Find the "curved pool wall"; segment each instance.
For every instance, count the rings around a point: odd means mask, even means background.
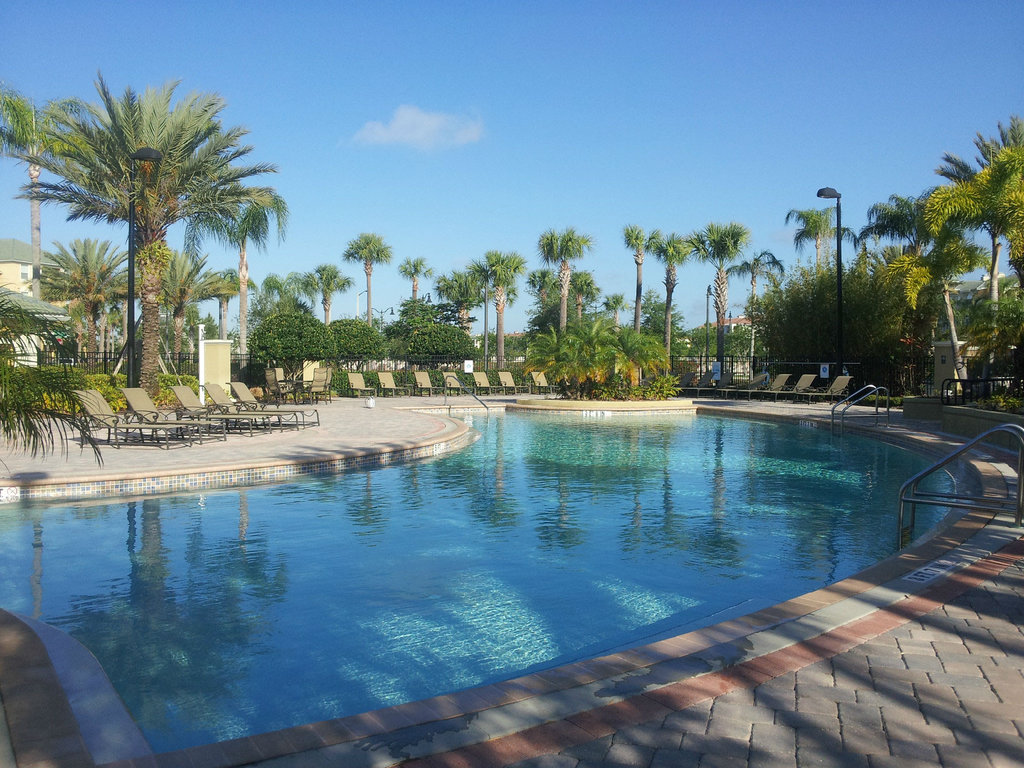
[[[540,677],[546,678],[550,681],[551,678],[560,676],[557,670],[554,671],[550,671],[546,674],[542,674]],[[383,717],[383,721],[387,721],[389,718],[383,716],[377,715],[377,725],[372,729],[376,730],[380,730],[381,722]],[[519,684],[528,687],[536,686],[538,683],[529,683],[525,684],[520,682]],[[477,701],[481,699],[482,694],[476,694]],[[759,414],[757,418],[763,418],[764,414]],[[548,687],[546,683],[544,687]],[[365,723],[362,727],[366,727]],[[919,449],[922,446],[918,445]],[[800,602],[798,601],[790,601],[793,602]],[[409,710],[408,706],[406,709]],[[348,733],[351,735],[351,732]],[[764,612],[766,611],[762,611],[762,613]],[[485,698],[485,696],[482,697]],[[778,607],[780,606],[775,606]]]

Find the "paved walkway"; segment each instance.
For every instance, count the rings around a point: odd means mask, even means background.
[[[409,716],[429,708],[423,703],[181,752],[117,761],[110,768],[215,768],[258,764],[267,768],[406,765],[410,768],[509,766],[524,768],[607,766],[983,766],[1024,765],[1024,544],[1006,520],[997,520],[974,538],[993,532],[987,543],[964,545],[970,551],[955,569],[929,576],[924,586],[910,588],[888,581],[916,566],[882,567],[858,583],[832,590],[835,604],[809,596],[791,602],[804,605],[802,618],[771,608],[773,626],[748,634],[757,621],[727,623],[699,633],[717,654],[726,645],[736,652],[735,664],[694,671],[693,664],[716,655],[683,652],[688,641],[673,639],[671,655],[650,646],[600,662],[578,664],[571,675],[537,675],[504,685],[503,693],[534,685],[493,708],[457,708],[485,692],[442,697],[451,709],[418,721]],[[169,450],[135,447],[117,452],[99,468],[87,453],[40,460],[0,452],[0,487],[21,481],[43,484],[121,476],[128,471],[142,476],[254,467],[281,461],[304,462],[413,450],[455,437],[460,427],[442,415],[413,413],[400,407],[444,407],[442,398],[400,398],[367,409],[360,400],[343,400],[321,407],[323,426]],[[17,768],[67,768],[97,764],[69,734],[40,749],[41,740],[17,755]],[[828,407],[816,405],[721,403],[698,404],[769,418],[828,420]],[[39,663],[39,651],[0,623],[0,693],[16,652]],[[916,436],[940,448],[948,442],[896,417],[890,435]],[[38,707],[28,716],[42,734],[56,729],[34,692],[24,700]],[[924,565],[957,542],[933,542],[919,558]],[[873,417],[862,412],[850,426],[870,426]],[[0,766],[5,762],[4,724],[0,718]],[[35,670],[26,678],[26,689],[39,692]],[[992,472],[1000,482],[1007,469],[996,459]],[[476,406],[466,397],[451,400],[457,408]],[[500,406],[513,398],[488,398],[488,403]],[[628,692],[609,697],[609,684]]]

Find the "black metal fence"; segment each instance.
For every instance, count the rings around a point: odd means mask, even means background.
[[[1013,377],[995,377],[991,378],[959,379],[948,378],[943,380],[940,391],[940,397],[943,405],[961,405],[992,397],[996,395],[1018,395],[1021,390],[1021,381]]]

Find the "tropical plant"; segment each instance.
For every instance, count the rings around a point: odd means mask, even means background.
[[[343,275],[338,267],[332,264],[321,264],[309,272],[302,274],[300,282],[301,292],[312,301],[319,301],[323,310],[325,325],[330,325],[330,320],[333,295],[346,292],[354,285],[353,279]]]
[[[664,284],[666,289],[665,308],[665,320],[663,332],[664,348],[667,354],[671,353],[672,331],[672,303],[673,295],[677,282],[677,267],[684,263],[694,248],[690,240],[672,232],[667,238],[659,239],[655,245],[655,252],[659,260],[665,264],[665,275]]]
[[[589,308],[600,297],[600,290],[595,281],[592,272],[586,271],[574,271],[570,279],[570,293],[575,303],[576,309],[576,322],[582,321],[585,308]]]
[[[815,266],[820,269],[828,265],[831,259],[832,248],[831,244],[835,241],[834,207],[829,206],[821,209],[806,209],[802,210],[792,209],[786,214],[785,223],[796,222],[798,226],[794,236],[794,247],[800,252],[807,243],[813,243],[815,247]],[[842,235],[844,240],[848,240],[856,247],[856,237],[852,231],[844,226]]]
[[[640,383],[641,374],[645,371],[657,372],[667,369],[669,365],[669,357],[664,347],[658,342],[657,338],[627,327],[618,330],[614,346],[616,370],[625,376],[634,387]]]
[[[552,270],[548,269],[538,269],[530,272],[527,277],[527,288],[530,293],[535,296],[541,309],[548,303],[550,295],[559,288],[558,279]]]
[[[58,178],[55,182],[40,182],[26,191],[30,199],[67,205],[69,220],[125,221],[134,199],[143,325],[141,384],[152,394],[156,394],[159,351],[159,303],[162,274],[170,254],[165,242],[170,226],[184,221],[187,249],[196,253],[201,236],[251,203],[268,206],[275,194],[269,187],[245,187],[243,180],[276,170],[268,163],[237,165],[252,149],[239,143],[246,133],[242,128],[223,128],[219,120],[226,103],[216,95],[191,94],[172,106],[176,83],[138,93],[129,88],[120,99],[114,97],[101,77],[97,82],[100,104],[60,109],[51,116],[53,137],[62,144],[60,153],[31,153],[25,157]],[[143,144],[161,152],[161,160],[129,160]]]
[[[985,169],[996,155],[1005,147],[1024,147],[1024,120],[1017,116],[1011,116],[1009,125],[998,124],[998,137],[985,138],[979,131],[974,142],[978,154],[975,159],[978,169]],[[991,240],[991,258],[989,266],[989,298],[993,301],[999,301],[999,285],[998,278],[1002,231],[995,211],[983,212],[976,225],[986,230]],[[943,157],[942,165],[936,170],[937,174],[956,184],[966,184],[973,181],[977,171],[969,162],[952,153],[945,153]]]
[[[497,251],[489,251],[484,254],[484,258],[472,261],[467,268],[467,272],[482,292],[483,312],[483,341],[485,368],[489,359],[489,343],[488,320],[489,298],[494,276],[491,264],[491,260],[502,255]]]
[[[323,361],[335,358],[335,345],[332,333],[324,324],[310,314],[278,314],[266,318],[253,329],[250,345],[250,353],[253,359],[285,368],[286,375],[290,378],[301,372],[304,362],[314,360]]]
[[[504,317],[506,305],[515,301],[518,295],[517,281],[526,271],[526,260],[516,252],[493,252],[488,253],[488,260],[494,292],[494,302],[496,317],[496,354],[498,367],[503,367],[505,354]]]
[[[571,275],[571,262],[581,258],[593,248],[593,240],[589,235],[578,233],[572,227],[560,232],[551,229],[544,232],[540,237],[538,243],[538,252],[544,263],[552,266],[557,264],[559,268],[560,303],[559,312],[559,330],[564,331],[567,321],[567,312]]]
[[[343,360],[356,360],[379,359],[384,356],[386,346],[384,338],[376,328],[357,318],[333,321],[329,326],[335,345],[336,356]]]
[[[218,272],[220,279],[216,286],[214,296],[218,302],[218,327],[219,337],[222,341],[227,339],[228,307],[230,299],[240,295],[240,280],[238,272],[232,268]]]
[[[219,240],[239,250],[238,276],[239,318],[239,352],[244,355],[248,353],[249,290],[251,286],[249,275],[248,250],[250,245],[258,250],[265,249],[272,227],[276,225],[278,242],[283,241],[289,213],[287,205],[283,198],[271,190],[264,199],[247,201],[228,216],[217,217],[210,222],[211,229]]]
[[[249,315],[253,324],[259,324],[272,315],[295,314],[313,314],[312,304],[307,301],[304,292],[304,274],[299,272],[291,272],[283,277],[275,273],[268,273],[260,286],[254,289]]]
[[[629,306],[623,294],[616,294],[607,295],[602,304],[603,309],[607,312],[611,313],[613,317],[613,322],[616,328],[620,327],[619,316],[620,311],[628,310]]]
[[[419,279],[432,277],[434,273],[433,269],[428,267],[425,259],[421,257],[415,258],[407,258],[400,264],[398,269],[400,275],[411,281],[412,289],[411,299],[416,300],[418,295]]]
[[[757,282],[759,277],[766,276],[773,273],[780,275],[784,273],[784,266],[772,252],[767,250],[763,250],[746,260],[727,269],[728,275],[749,276],[751,288],[748,308],[751,322],[750,331],[749,355],[753,359],[755,347],[755,335],[753,318],[756,311],[757,291]]]
[[[633,257],[636,267],[636,288],[634,310],[634,330],[639,331],[641,326],[642,298],[643,288],[642,269],[645,257],[645,251],[656,251],[661,238],[660,230],[655,229],[649,235],[640,227],[636,225],[627,225],[623,231],[625,246],[633,251]],[[618,325],[618,320],[616,315],[616,325]]]
[[[470,316],[470,311],[481,304],[482,289],[477,279],[467,271],[454,271],[448,275],[441,276],[435,280],[435,290],[439,296],[457,307],[461,327],[466,333],[470,333],[472,320]]]
[[[348,261],[362,263],[366,279],[367,306],[366,321],[368,325],[373,325],[372,290],[372,285],[371,281],[373,269],[376,264],[389,264],[392,258],[392,249],[384,240],[382,236],[374,233],[362,233],[356,238],[350,241],[342,257]]]
[[[31,289],[33,298],[41,299],[41,245],[40,200],[31,193],[36,190],[42,166],[33,158],[61,151],[64,142],[52,132],[54,115],[62,110],[72,112],[78,109],[78,102],[71,100],[51,102],[39,108],[31,100],[12,90],[0,87],[0,151],[26,162],[29,180],[27,188],[29,192],[32,259],[33,257]]]
[[[720,365],[724,365],[725,347],[725,321],[728,308],[728,266],[738,258],[742,250],[749,242],[751,234],[748,228],[736,222],[726,224],[710,223],[702,231],[690,236],[688,240],[691,250],[699,260],[713,265],[716,270],[713,295],[717,326],[717,359]]]
[[[597,388],[613,375],[615,359],[615,333],[609,320],[605,318],[595,318],[589,322],[575,323],[562,333],[551,329],[535,336],[528,349],[526,365],[527,370],[543,370],[550,381],[558,381],[563,392],[567,397],[575,399],[589,399]]]
[[[411,359],[422,359],[435,361],[440,357],[446,364],[473,358],[475,350],[473,340],[470,335],[460,328],[448,325],[433,324],[414,331],[409,340],[407,353]]]
[[[105,326],[106,306],[121,297],[125,290],[125,276],[123,268],[127,255],[108,241],[75,240],[67,247],[60,243],[54,243],[56,250],[46,254],[56,268],[47,271],[42,282],[42,294],[46,301],[68,302],[69,309],[76,306],[81,308],[87,325],[83,347],[87,354],[97,348],[97,325]]]
[[[185,254],[174,251],[170,256],[163,276],[161,302],[171,311],[173,326],[173,351],[176,357],[180,354],[185,323],[186,309],[208,299],[215,298],[221,279],[217,273],[205,269],[208,256],[199,257],[194,254]]]

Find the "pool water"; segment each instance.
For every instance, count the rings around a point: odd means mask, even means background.
[[[470,418],[483,437],[471,446],[444,457],[286,484],[126,501],[20,505],[0,508],[0,606],[42,619],[70,633],[97,656],[156,752],[352,714],[469,687],[696,628],[788,599],[850,575],[894,551],[896,494],[901,482],[926,465],[924,458],[879,442],[797,426],[684,415],[593,418],[544,415]],[[941,512],[923,506],[918,513],[919,534],[936,522]]]

